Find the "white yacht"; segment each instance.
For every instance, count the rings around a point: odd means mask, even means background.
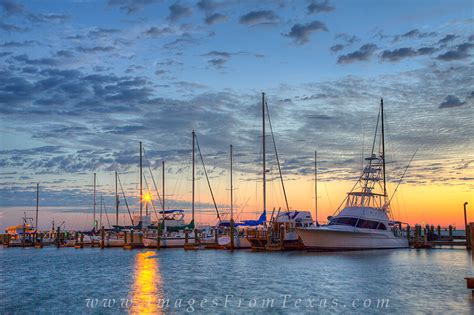
[[[195,229],[194,221],[192,221],[188,224],[185,223],[184,218],[184,210],[165,210],[160,212],[164,217],[154,225],[149,225],[146,235],[143,239],[143,243],[145,247],[157,247],[158,230],[160,230],[162,234],[160,237],[160,247],[165,248],[184,247],[186,240],[186,235],[185,231],[188,230],[188,243],[191,244],[195,241],[194,229]]]
[[[297,232],[307,249],[314,250],[353,250],[376,249],[403,248],[408,247],[408,239],[403,236],[400,222],[393,221],[390,217],[390,198],[388,198],[386,185],[383,103],[382,99],[373,143],[371,156],[365,159],[366,164],[356,184],[348,194],[345,201],[345,207],[334,216],[329,218],[328,224],[316,226],[297,228]],[[379,154],[373,153],[379,139]],[[378,138],[379,121],[381,132]]]

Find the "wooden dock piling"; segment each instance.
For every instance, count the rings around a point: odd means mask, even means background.
[[[60,236],[60,227],[57,227],[57,230],[56,237],[55,241],[57,248],[60,248],[61,243]]]
[[[160,250],[161,246],[161,228],[159,227],[157,231],[157,250]]]
[[[101,233],[101,239],[100,248],[103,249],[104,249],[105,245],[105,233],[104,226],[101,226],[101,230],[100,235]]]

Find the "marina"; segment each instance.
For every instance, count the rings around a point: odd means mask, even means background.
[[[161,0],[68,0],[58,1],[0,0],[0,314],[371,314],[474,314],[474,65],[473,0],[428,1],[414,0],[301,0],[297,1]]]

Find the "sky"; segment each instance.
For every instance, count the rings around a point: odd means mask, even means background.
[[[93,207],[93,173],[97,173],[97,212],[103,209],[103,222],[113,221],[114,201],[114,171],[118,172],[131,212],[138,209],[139,141],[144,142],[145,188],[152,193],[156,210],[159,206],[155,187],[162,194],[162,161],[165,161],[166,203],[169,208],[191,209],[191,132],[195,129],[218,207],[225,217],[230,212],[229,145],[234,147],[234,204],[238,218],[256,219],[262,210],[261,151],[261,93],[265,91],[290,208],[314,212],[314,151],[318,150],[318,220],[323,221],[336,210],[360,174],[362,158],[370,150],[381,97],[385,103],[388,190],[393,193],[412,156],[417,152],[392,201],[392,215],[403,222],[454,225],[462,230],[463,221],[462,206],[466,200],[474,208],[474,114],[473,1],[260,1],[70,0],[19,1],[0,0],[0,228],[19,223],[25,211],[28,217],[34,216],[36,183],[40,183],[40,228],[49,228],[52,218],[70,228],[91,227]],[[285,206],[271,137],[267,132],[268,210]],[[197,159],[197,219],[203,223],[215,223],[216,217],[201,161]],[[120,201],[120,223],[128,223],[125,201]]]

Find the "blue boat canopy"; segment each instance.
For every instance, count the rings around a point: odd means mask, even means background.
[[[262,225],[265,221],[266,223],[266,211],[264,211],[260,216],[258,220],[244,220],[240,222],[237,222],[233,225],[236,226],[257,226]],[[222,222],[218,225],[222,227],[226,227],[230,226],[230,222],[226,221],[227,222]]]

